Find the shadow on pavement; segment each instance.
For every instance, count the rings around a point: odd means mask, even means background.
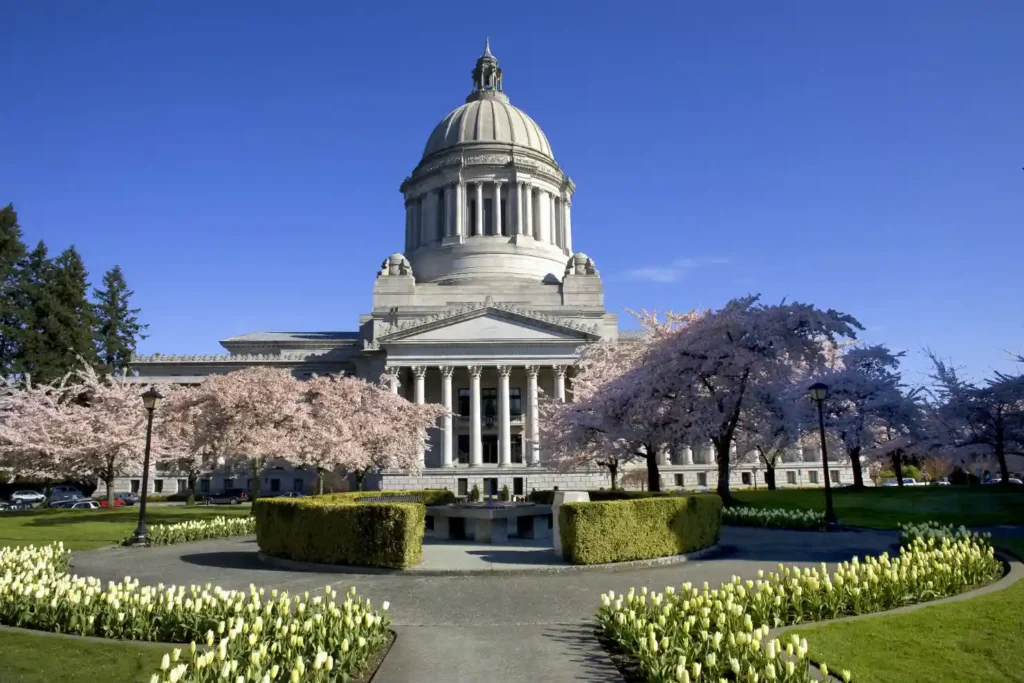
[[[230,569],[255,569],[264,570],[273,569],[273,567],[260,562],[255,551],[228,551],[184,554],[180,556],[180,560],[186,563],[201,566]]]
[[[558,625],[547,628],[544,633],[545,637],[564,646],[568,661],[579,665],[577,676],[574,680],[598,683],[610,683],[623,680],[611,660],[594,635],[595,624],[585,624],[581,625]]]

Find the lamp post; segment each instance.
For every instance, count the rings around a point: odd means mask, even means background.
[[[147,411],[147,424],[144,457],[144,467],[138,525],[131,540],[131,545],[140,545],[148,543],[146,523],[146,507],[147,503],[152,424],[154,411],[158,403],[164,397],[154,388],[152,387],[141,396],[144,406]]]
[[[811,399],[816,402],[818,410],[822,458],[825,486],[826,510],[825,517],[827,530],[835,530],[839,524],[834,511],[827,457],[826,435],[824,425],[823,404],[828,395],[828,386],[819,382],[808,387]]]

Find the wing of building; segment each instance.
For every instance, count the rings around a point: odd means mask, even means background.
[[[421,472],[383,472],[374,484],[386,488],[449,488],[462,495],[476,483],[484,493],[506,486],[516,495],[534,489],[607,486],[607,472],[596,469],[564,474],[547,469],[543,444],[526,437],[538,429],[537,396],[543,391],[565,398],[567,377],[582,345],[602,340],[619,341],[617,316],[605,311],[603,282],[592,258],[573,249],[572,207],[575,185],[556,160],[546,136],[535,121],[511,103],[504,89],[502,69],[487,45],[472,73],[472,89],[464,103],[443,117],[428,138],[421,160],[399,187],[405,201],[404,251],[384,257],[372,286],[372,310],[359,318],[357,330],[336,332],[258,332],[222,340],[227,355],[139,357],[133,363],[143,382],[199,383],[206,376],[255,365],[288,368],[298,377],[342,372],[374,380],[387,373],[392,389],[410,400],[442,403],[454,413],[431,436]],[[710,463],[701,468],[688,449],[677,457],[678,471],[673,471],[671,454],[665,457],[667,486],[714,486],[715,469]],[[799,468],[801,483],[807,483],[804,467]],[[709,455],[701,449],[697,461]]]

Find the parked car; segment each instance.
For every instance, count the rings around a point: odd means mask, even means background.
[[[66,498],[53,502],[52,500],[49,504],[49,508],[64,509],[70,508],[77,503],[86,500],[83,496],[82,498]]]
[[[72,509],[100,509],[101,505],[97,501],[90,499],[81,499],[73,502],[68,506]]]
[[[49,502],[52,507],[55,502],[72,499],[76,500],[85,498],[84,494],[76,487],[63,485],[53,486],[50,493]]]
[[[307,494],[300,492],[285,492],[273,497],[290,498],[296,498],[307,497]]]
[[[1012,477],[1008,479],[1009,484],[1014,485],[1024,485],[1024,481],[1020,479]],[[1002,478],[995,478],[983,484],[985,485],[998,485],[1002,483]]]
[[[11,503],[31,503],[29,504],[42,503],[46,499],[44,494],[33,490],[21,490],[13,492],[9,499]]]
[[[916,486],[921,485],[913,478],[905,477],[901,480],[904,486]],[[899,485],[898,480],[894,478],[883,480],[882,487],[891,487]]]
[[[249,500],[248,494],[244,489],[236,488],[225,489],[222,493],[207,494],[204,498],[203,502],[207,505],[220,504],[229,504],[236,505]]]
[[[128,504],[122,499],[115,497],[114,502],[114,508],[121,507]],[[105,508],[109,507],[107,498],[104,498],[99,500],[100,507]]]
[[[131,506],[140,502],[140,499],[138,495],[132,492],[117,492],[114,499],[122,502],[117,505],[126,505]]]

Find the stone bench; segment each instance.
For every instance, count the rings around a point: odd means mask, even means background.
[[[463,520],[465,535],[468,536],[472,526],[472,538],[479,543],[504,543],[513,536],[544,540],[551,538],[551,529],[549,525],[551,506],[534,504],[495,506],[456,504],[457,505],[431,506],[427,507],[427,515],[433,519],[433,536],[442,539],[451,539],[453,530],[450,520],[455,519]]]

